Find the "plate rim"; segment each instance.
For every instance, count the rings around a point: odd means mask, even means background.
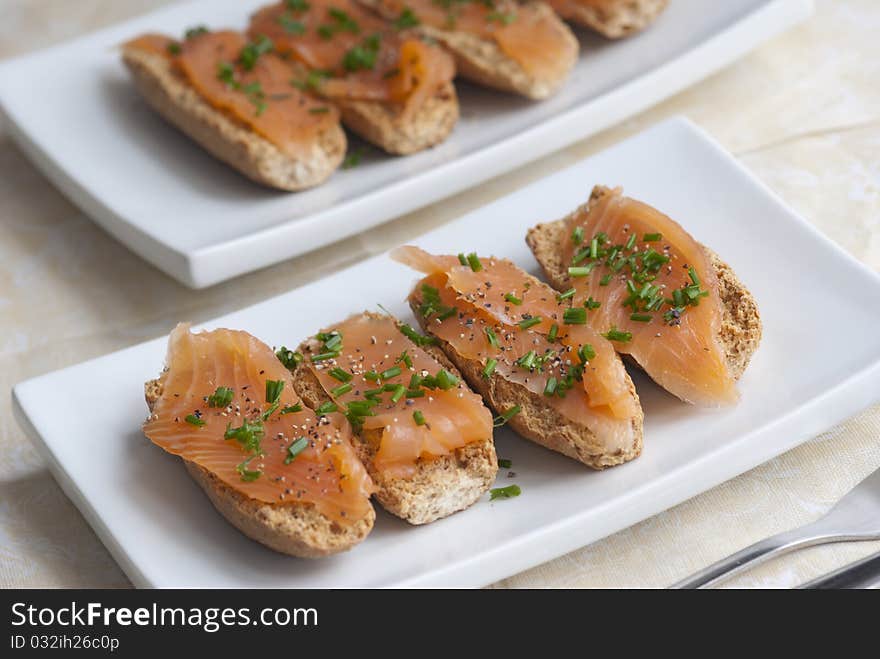
[[[194,289],[204,288],[296,257],[363,232],[435,202],[464,191],[595,134],[630,117],[696,83],[748,53],[768,39],[807,19],[813,12],[814,0],[768,0],[763,4],[695,46],[622,84],[525,130],[424,171],[299,218],[288,220],[220,243],[187,251],[179,249],[121,216],[59,164],[10,108],[0,87],[0,114],[10,127],[10,134],[35,164],[79,209],[134,253],[184,285]],[[0,63],[0,70],[52,52],[79,47],[102,34],[167,10],[166,6],[63,43]],[[269,258],[230,258],[233,253],[240,257],[242,248],[272,245],[275,250]],[[334,221],[334,232],[315,231],[315,227]],[[345,222],[343,218],[357,216],[358,222]],[[248,249],[247,254],[259,254],[259,250]],[[277,245],[288,246],[278,252]]]

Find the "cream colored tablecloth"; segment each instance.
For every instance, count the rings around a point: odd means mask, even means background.
[[[187,290],[136,257],[105,234],[60,195],[23,156],[0,126],[0,571],[0,587],[127,587],[128,581],[72,504],[68,501],[13,418],[8,394],[12,385],[20,380],[162,335],[181,319],[202,321],[304,284],[346,264],[396,245],[595,152],[670,115],[682,112],[708,130],[775,191],[832,239],[875,270],[880,270],[880,8],[878,0],[817,0],[817,13],[810,21],[767,44],[723,72],[626,123],[472,190],[404,217],[344,243],[201,292]],[[497,587],[661,587],[762,537],[816,519],[859,480],[880,466],[880,407],[875,407],[792,451],[664,513],[585,548],[501,582]],[[163,3],[139,0],[0,0],[0,58],[28,52],[137,14]],[[741,586],[790,587],[880,548],[880,542],[814,548],[780,560],[730,583]]]

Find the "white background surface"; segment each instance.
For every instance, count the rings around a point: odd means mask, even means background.
[[[454,198],[327,249],[202,292],[188,291],[129,253],[64,200],[4,137],[0,136],[0,389],[8,392],[14,382],[164,334],[181,318],[201,321],[285,291],[414,237],[594,152],[662,118],[681,111],[696,120],[818,228],[874,270],[880,270],[880,44],[880,6],[873,0],[818,0],[816,17],[707,81],[627,123]],[[862,477],[880,465],[880,408],[875,407],[808,443],[694,499],[606,539],[499,583],[498,587],[663,586],[761,537],[813,520]],[[13,418],[9,398],[0,396],[0,586],[126,586],[128,581],[59,488]],[[147,10],[158,3],[146,0],[1,0],[0,57],[26,52]],[[815,548],[780,560],[737,579],[732,585],[791,586],[880,548],[880,543]]]

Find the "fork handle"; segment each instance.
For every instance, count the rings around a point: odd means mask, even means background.
[[[795,550],[827,542],[832,538],[828,535],[804,534],[805,528],[800,528],[772,536],[747,547],[715,563],[670,587],[674,589],[691,589],[708,587],[767,561]]]

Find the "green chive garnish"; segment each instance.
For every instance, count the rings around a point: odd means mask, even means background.
[[[266,380],[265,393],[266,402],[271,403],[277,402],[284,388],[285,384],[283,380],[276,381],[272,380]]]
[[[408,324],[402,324],[399,328],[402,334],[412,341],[415,344],[421,347],[428,345],[433,345],[436,343],[436,339],[432,337],[421,335]]]
[[[590,310],[594,310],[600,307],[601,305],[600,301],[594,300],[591,295],[584,303],[585,308]]]
[[[550,342],[554,342],[556,340],[558,333],[558,324],[554,323],[551,327],[547,337]]]
[[[296,440],[288,447],[287,454],[284,460],[284,464],[290,464],[308,445],[308,440],[304,436]]]
[[[194,414],[190,414],[185,417],[185,421],[189,424],[199,427],[206,425],[206,422],[198,416]]]
[[[453,375],[444,369],[441,369],[435,377],[437,386],[442,390],[447,390],[457,386],[459,382],[458,378]]]
[[[391,397],[391,402],[395,403],[399,402],[406,392],[406,387],[401,384],[395,387],[393,395]]]
[[[507,499],[516,497],[521,494],[521,488],[517,485],[514,484],[509,486],[498,488],[494,488],[490,490],[490,501],[498,499]]]
[[[558,383],[556,377],[550,377],[547,381],[544,391],[544,395],[549,396],[554,395],[556,391]]]
[[[573,230],[572,235],[572,242],[576,245],[580,245],[583,241],[584,235],[584,231],[583,227],[579,226]]]
[[[523,301],[522,299],[517,297],[512,293],[507,293],[504,297],[506,301],[510,302],[512,304],[517,306],[522,305]]]
[[[385,380],[401,375],[402,371],[400,367],[395,366],[384,371],[379,374],[380,379]]]
[[[349,392],[353,389],[353,385],[350,383],[344,383],[330,390],[331,396],[337,397]]]
[[[422,412],[418,410],[413,412],[413,418],[417,426],[426,425],[426,421]]]
[[[515,363],[517,365],[526,368],[530,370],[534,368],[537,356],[535,350],[530,350],[530,351],[518,359]]]
[[[473,252],[467,255],[467,264],[471,267],[472,271],[477,272],[482,271],[483,267],[476,253]]]
[[[662,233],[646,233],[643,238],[643,242],[659,242],[662,238]]]
[[[652,316],[649,314],[635,313],[630,314],[630,320],[638,322],[649,322],[652,320]]]
[[[561,302],[566,299],[574,297],[576,291],[575,288],[571,288],[566,291],[557,295],[557,302]]]
[[[301,353],[293,351],[283,346],[277,350],[275,354],[284,366],[289,369],[293,369],[294,368],[303,361],[303,356]]]
[[[609,273],[603,276],[600,281],[600,286],[606,286],[609,284],[613,277],[613,275]]]
[[[689,276],[694,285],[700,287],[700,281],[696,271],[692,265],[688,269]]]
[[[599,244],[597,238],[593,238],[591,242],[590,249],[590,257],[594,259],[598,258],[598,252]]]
[[[303,407],[301,403],[298,403],[293,405],[282,408],[279,413],[281,415],[292,413],[296,413],[302,411]]]
[[[628,342],[632,339],[632,335],[630,332],[618,330],[616,327],[613,327],[607,332],[601,335],[611,341],[624,342]]]
[[[491,358],[487,360],[486,365],[482,372],[483,377],[488,378],[492,375],[498,363],[497,359]]]
[[[587,313],[585,308],[581,307],[572,307],[565,310],[563,314],[563,320],[565,324],[573,325],[577,324],[579,325],[586,324]]]
[[[493,347],[498,348],[499,346],[498,340],[496,335],[493,329],[489,327],[485,327],[485,332],[487,336],[489,342]]]
[[[499,468],[508,469],[512,467],[512,461],[508,459],[498,459],[497,461]]]
[[[505,424],[513,417],[521,411],[521,408],[518,404],[513,406],[493,420],[493,427],[499,427]]]
[[[532,317],[526,318],[519,322],[518,325],[521,329],[525,330],[530,328],[542,322],[542,318],[539,316]]]
[[[580,346],[578,350],[578,355],[582,362],[587,362],[595,358],[596,354],[595,350],[591,344],[585,344]]]
[[[459,262],[464,266],[469,266],[468,261],[464,253],[459,253],[458,256]]]
[[[311,358],[313,362],[318,362],[336,358],[340,355],[340,351],[336,350],[315,354]]]
[[[323,416],[338,410],[337,404],[331,401],[326,401],[316,408],[315,413],[319,416]]]
[[[632,233],[626,243],[624,249],[627,251],[631,251],[635,245],[637,239],[635,233]]]
[[[397,359],[396,362],[397,363],[403,362],[408,368],[413,369],[413,363],[411,358],[405,349]]]
[[[595,264],[591,264],[587,266],[573,267],[569,267],[568,272],[571,277],[584,277],[589,275],[595,266]]]
[[[258,470],[248,470],[247,467],[248,463],[256,456],[252,456],[236,466],[236,470],[240,475],[242,481],[247,482],[251,482],[257,479],[262,475],[262,471]]]
[[[217,388],[213,394],[209,396],[207,402],[209,407],[216,408],[226,408],[231,402],[233,400],[234,394],[233,390],[228,387],[222,386]]]
[[[338,367],[334,367],[328,371],[328,375],[339,381],[344,383],[348,382],[352,379],[352,375],[347,371],[343,369]]]
[[[363,374],[364,379],[375,382],[379,379],[379,375],[374,369]]]

